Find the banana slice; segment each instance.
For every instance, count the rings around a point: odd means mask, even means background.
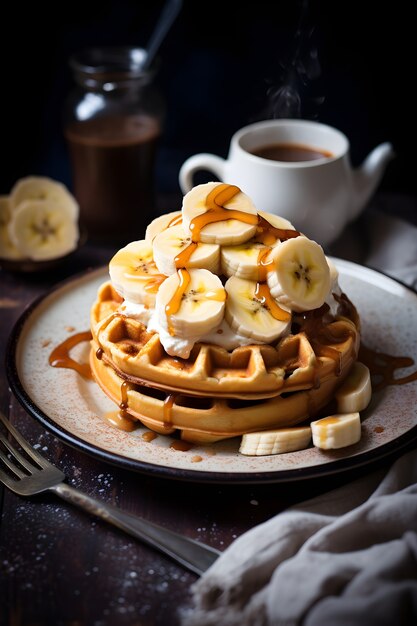
[[[13,211],[8,227],[9,238],[24,257],[35,260],[45,260],[60,257],[70,252],[76,248],[79,236],[78,226],[73,218],[73,214],[68,205],[58,205],[54,202],[45,200],[28,200],[21,203]]]
[[[258,210],[258,214],[273,226],[273,227],[285,230],[296,230],[292,223],[287,219],[269,212],[264,211],[262,210]]]
[[[281,243],[274,247],[270,255],[270,259],[273,264],[273,269],[268,273],[267,280],[272,295],[279,303],[287,306],[297,312],[319,308],[325,301],[330,289],[330,270],[322,246],[304,236],[300,236]]]
[[[193,187],[183,198],[182,212],[184,229],[190,232],[193,241],[200,241],[206,243],[215,243],[221,245],[235,245],[246,242],[256,234],[258,219],[257,211],[250,198],[237,187],[223,183],[210,182]]]
[[[278,454],[300,450],[307,448],[310,443],[312,435],[310,426],[306,427],[300,427],[286,428],[274,430],[243,434],[239,451],[242,454],[250,456],[258,456]]]
[[[291,314],[286,306],[278,305],[272,297],[266,284],[262,284],[232,276],[227,280],[225,287],[227,294],[227,299],[225,313],[225,318],[229,325],[239,334],[264,343],[270,343],[289,332],[291,321]]]
[[[316,421],[311,422],[312,437],[314,446],[323,449],[337,449],[352,445],[358,442],[361,437],[361,425],[359,411],[345,414],[338,414],[320,419]]]
[[[269,246],[274,246],[280,241],[279,239],[272,229],[268,228],[268,224],[274,228],[279,229],[284,231],[291,230],[295,231],[296,229],[290,221],[282,217],[262,210],[258,210],[259,223],[258,225],[257,232],[254,238],[254,241],[262,243]]]
[[[336,392],[335,396],[337,403],[337,410],[341,413],[359,412],[365,409],[368,405],[371,399],[372,391],[370,372],[367,366],[358,361],[353,364],[345,380]]]
[[[44,200],[49,202],[57,208],[64,207],[66,211],[74,221],[78,220],[79,214],[79,208],[78,204],[73,196],[63,184],[47,177],[37,176],[30,176],[18,180],[13,187],[10,193],[10,203],[12,212],[23,202],[30,200]]]
[[[330,287],[332,291],[338,284],[339,273],[334,263],[330,258],[326,256],[326,260],[329,267],[330,277]]]
[[[153,309],[155,302],[156,294],[160,285],[166,279],[157,268],[153,258],[152,244],[145,240],[138,240],[128,244],[117,252],[110,261],[109,266],[109,270],[110,278],[115,289],[125,300],[134,303],[142,304]]]
[[[258,243],[247,242],[236,246],[225,246],[221,248],[221,270],[224,275],[228,277],[234,276],[245,279],[255,281],[259,280],[260,272],[265,266],[264,264],[263,253],[267,254],[270,249],[262,244]]]
[[[219,274],[220,258],[220,247],[216,244],[192,243],[189,235],[184,230],[181,224],[162,231],[153,239],[153,253],[155,263],[161,273],[168,276],[175,273],[181,267],[206,269],[216,274]]]
[[[170,276],[161,284],[156,299],[156,309],[160,325],[168,331],[170,335],[181,338],[200,337],[208,333],[219,325],[223,319],[226,295],[223,285],[218,277],[206,269],[193,269],[187,270],[182,269]]]
[[[0,196],[0,226],[4,226],[7,225],[10,220],[11,216],[10,200],[8,196],[6,195],[2,195],[4,196]]]
[[[8,228],[11,216],[9,196],[0,196],[0,258],[4,259],[13,260],[21,259],[23,256],[10,239]]]
[[[161,215],[156,218],[150,222],[146,229],[145,235],[145,239],[151,243],[159,233],[172,226],[182,224],[182,215],[181,211],[175,211],[165,214]]]

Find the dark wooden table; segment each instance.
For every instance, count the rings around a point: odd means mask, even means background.
[[[166,557],[108,525],[52,496],[42,495],[29,499],[23,499],[0,487],[0,626],[51,625],[55,626],[152,625],[174,626],[179,623],[179,611],[190,604],[190,587],[197,577],[182,568]],[[26,413],[11,393],[2,367],[0,383],[0,401],[2,410],[32,444],[38,444],[40,451],[66,474],[69,483],[98,498],[222,550],[246,530],[280,512],[290,505],[331,489],[370,471],[370,466],[323,478],[286,484],[264,485],[198,484],[154,477],[124,470],[91,457],[63,443]],[[79,251],[72,263],[44,276],[20,275],[0,270],[0,358],[4,362],[7,340],[14,324],[28,304],[63,279],[86,269],[107,264],[115,248],[89,244]],[[340,256],[357,259],[360,254],[356,233],[364,231],[360,220],[345,237]],[[378,463],[387,466],[393,461],[391,457]],[[354,247],[349,246],[349,237],[356,242]]]

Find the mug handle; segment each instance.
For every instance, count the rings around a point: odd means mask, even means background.
[[[201,153],[190,157],[184,162],[180,169],[179,176],[179,183],[183,194],[184,194],[191,190],[194,185],[193,180],[194,173],[200,170],[207,170],[216,175],[222,182],[224,179],[224,168],[226,160],[213,154],[205,153]]]

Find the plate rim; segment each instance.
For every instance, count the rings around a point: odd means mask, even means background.
[[[350,457],[337,459],[324,464],[291,469],[262,472],[222,472],[176,468],[131,458],[112,452],[86,441],[59,425],[51,418],[30,398],[19,377],[16,359],[18,344],[26,323],[44,301],[72,283],[77,283],[84,279],[88,280],[105,273],[107,264],[96,268],[89,268],[60,281],[28,304],[14,324],[8,339],[6,349],[6,375],[10,388],[21,405],[31,417],[35,419],[67,445],[92,457],[124,469],[153,477],[197,483],[236,484],[274,484],[295,482],[329,476],[372,465],[391,456],[393,461],[401,453],[412,447],[417,440],[417,425],[393,440],[375,448]],[[365,269],[382,276],[400,285],[417,297],[417,290],[401,281],[378,269],[334,256],[328,255],[335,262],[349,265],[358,270]]]

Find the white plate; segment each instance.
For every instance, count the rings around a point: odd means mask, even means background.
[[[417,436],[417,380],[403,385],[393,385],[374,395],[371,404],[362,415],[362,437],[359,443],[344,449],[325,452],[313,447],[296,452],[264,457],[249,457],[238,454],[240,438],[191,448],[185,452],[171,448],[174,439],[168,436],[159,436],[149,443],[141,437],[148,430],[142,426],[130,433],[117,430],[103,416],[116,408],[96,384],[85,380],[72,370],[52,368],[47,362],[52,348],[74,333],[88,330],[90,309],[100,284],[109,277],[106,267],[67,281],[36,302],[21,316],[14,329],[9,343],[7,373],[12,389],[25,408],[51,431],[69,444],[107,461],[138,471],[166,477],[203,482],[279,482],[334,473],[363,465],[400,450]],[[396,281],[378,272],[343,260],[333,259],[340,273],[340,285],[357,307],[362,321],[362,337],[365,345],[377,351],[397,356],[409,356],[417,363],[417,294]],[[88,344],[79,344],[77,358],[87,358]],[[410,374],[409,368],[396,375]]]

